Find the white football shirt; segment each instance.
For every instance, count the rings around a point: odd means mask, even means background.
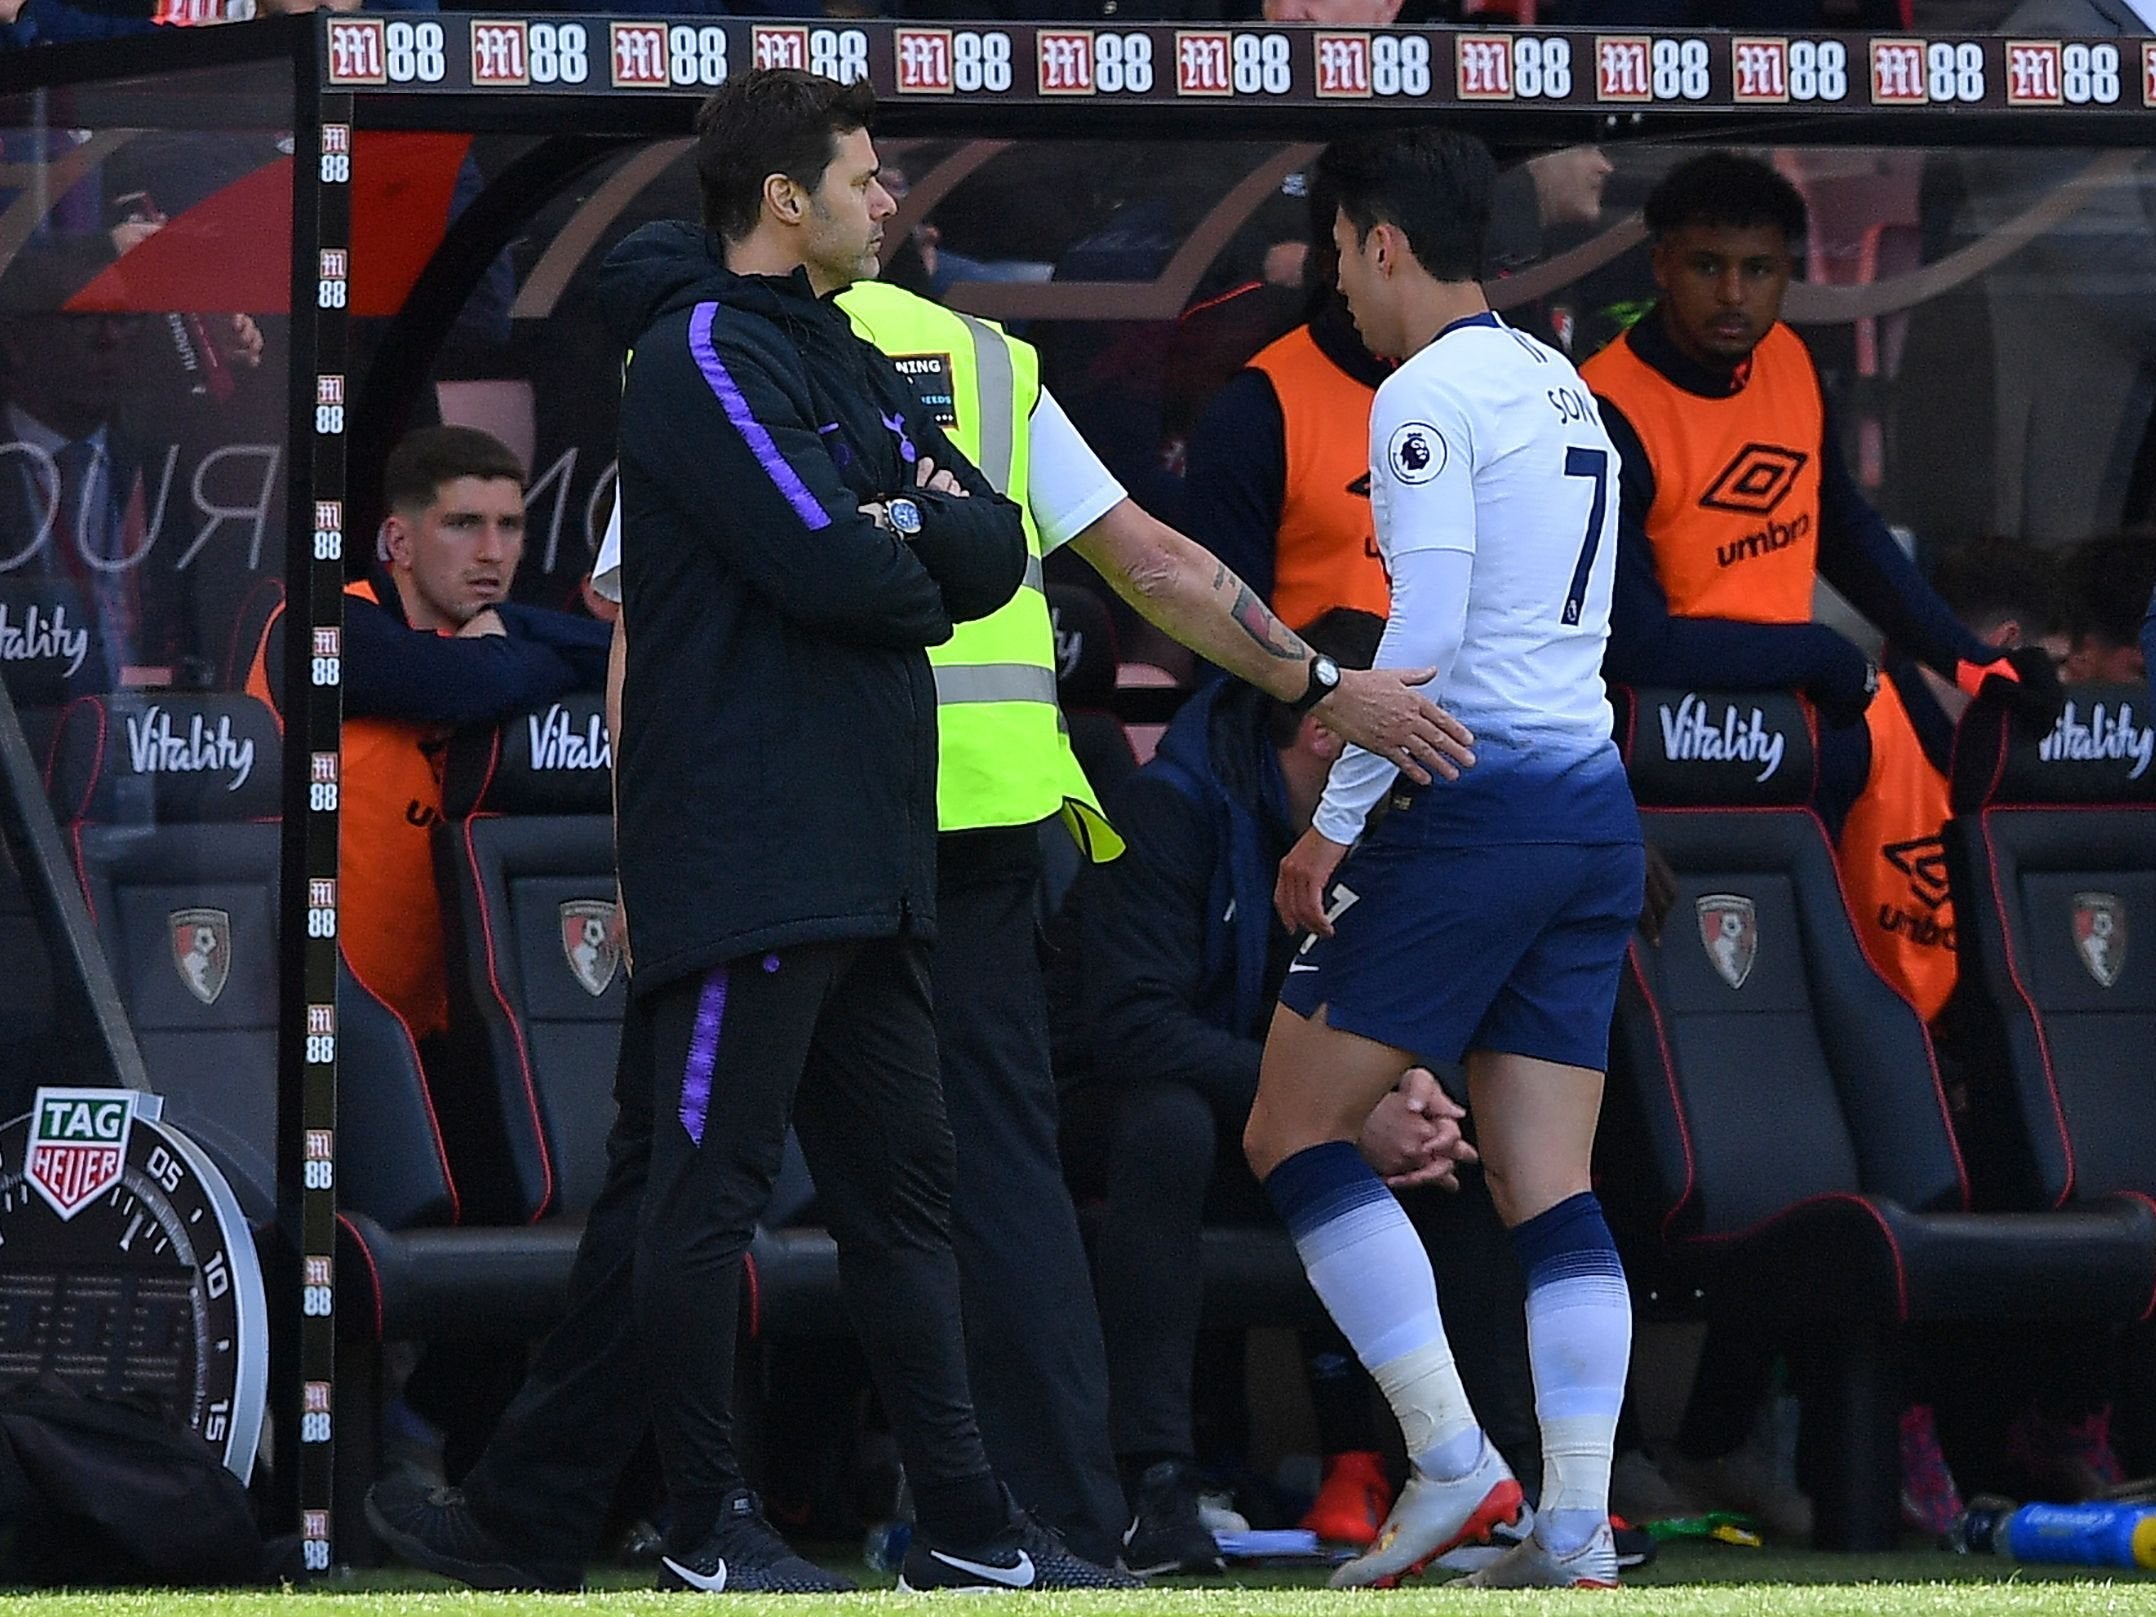
[[[1448,327],[1378,387],[1371,414],[1371,495],[1377,542],[1395,586],[1378,665],[1438,667],[1428,693],[1475,732],[1478,763],[1457,782],[1432,786],[1433,813],[1460,816],[1462,827],[1487,840],[1548,841],[1559,817],[1586,805],[1570,789],[1618,768],[1601,672],[1615,568],[1619,460],[1589,390],[1564,356],[1485,312]],[[1382,758],[1351,747],[1333,770],[1316,823],[1331,840],[1351,843],[1397,772]]]
[[[1123,487],[1085,441],[1049,391],[1042,387],[1029,423],[1028,506],[1040,537],[1043,556],[1074,539],[1127,496]],[[620,601],[621,515],[618,497],[593,568],[593,589],[605,599]]]

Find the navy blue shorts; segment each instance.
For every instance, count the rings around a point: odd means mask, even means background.
[[[1380,827],[1347,861],[1333,890],[1334,936],[1310,938],[1290,966],[1280,1002],[1306,1018],[1325,1006],[1329,1025],[1406,1050],[1425,1062],[1456,1062],[1477,1049],[1603,1071],[1622,961],[1643,907],[1644,855],[1640,843],[1425,846]]]

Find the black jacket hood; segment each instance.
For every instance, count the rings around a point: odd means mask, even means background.
[[[625,348],[633,347],[657,317],[697,303],[713,301],[775,317],[800,317],[819,304],[804,270],[797,269],[786,277],[740,276],[725,267],[716,235],[688,221],[666,220],[640,226],[610,251],[602,266],[598,290],[601,309],[612,336]]]

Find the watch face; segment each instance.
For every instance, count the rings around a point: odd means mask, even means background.
[[[43,1089],[29,1114],[0,1128],[0,1386],[45,1373],[108,1395],[150,1393],[206,1441],[243,1481],[251,1470],[261,1429],[267,1383],[266,1301],[250,1230],[224,1177],[186,1136],[136,1111],[137,1102],[156,1102],[127,1091]]]
[[[918,506],[910,499],[898,498],[890,501],[886,507],[893,530],[902,536],[910,537],[919,533],[921,528],[921,520]]]
[[[1318,684],[1328,690],[1338,686],[1341,676],[1337,663],[1332,658],[1320,653],[1316,658],[1313,669],[1313,676]]]

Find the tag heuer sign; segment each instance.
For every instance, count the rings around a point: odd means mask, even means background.
[[[133,1114],[132,1094],[108,1089],[40,1088],[36,1093],[26,1151],[26,1178],[63,1221],[71,1219],[121,1179]]]

